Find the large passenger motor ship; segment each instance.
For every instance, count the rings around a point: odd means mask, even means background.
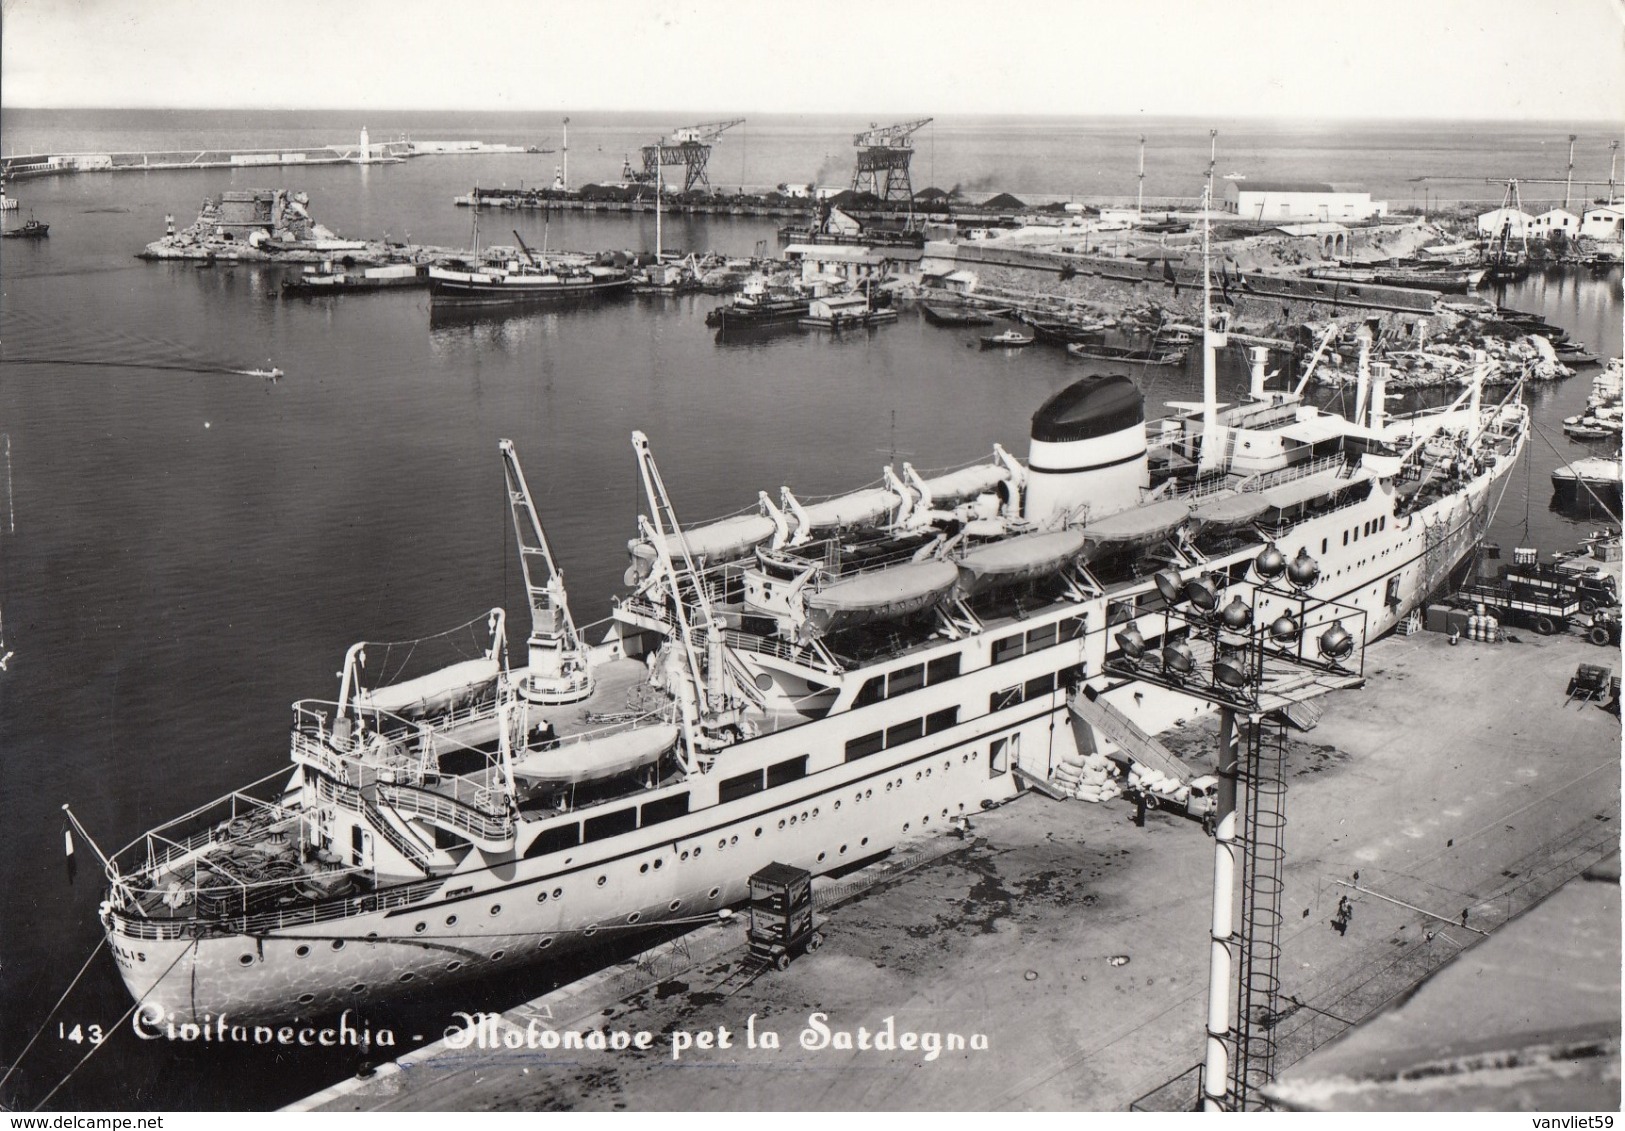
[[[932,477],[887,468],[880,484],[819,502],[761,494],[752,511],[705,525],[680,527],[644,435],[632,437],[648,507],[631,542],[625,593],[597,628],[578,628],[512,445],[501,449],[531,607],[527,663],[508,667],[501,609],[442,639],[480,638],[482,651],[432,671],[383,680],[404,650],[358,644],[349,651],[337,701],[295,704],[291,775],[284,771],[141,837],[112,858],[102,918],[124,981],[146,1009],[198,1020],[341,1010],[413,988],[549,959],[633,928],[703,919],[744,898],[750,873],[775,860],[827,874],[1044,782],[1083,743],[1113,749],[1075,709],[1078,688],[1151,735],[1203,709],[1200,701],[1106,671],[1130,624],[1153,643],[1170,632],[1156,576],[1203,577],[1227,601],[1242,597],[1264,624],[1288,602],[1259,581],[1285,556],[1302,591],[1337,602],[1303,618],[1305,638],[1344,625],[1370,639],[1395,627],[1476,544],[1527,436],[1528,412],[1516,398],[1481,404],[1480,383],[1447,408],[1389,418],[1380,371],[1347,417],[1305,405],[1297,390],[1274,391],[1257,359],[1247,400],[1227,408],[1216,403],[1215,352],[1226,336],[1207,318],[1203,401],[1148,425],[1138,387],[1125,375],[1085,377],[1050,398],[1034,414],[1026,462],[995,446],[991,460]]]

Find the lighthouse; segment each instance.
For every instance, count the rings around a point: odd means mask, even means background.
[[[364,124],[360,129],[359,144],[359,153],[357,159],[359,163],[369,163],[371,159],[370,150],[369,134],[367,129]]]

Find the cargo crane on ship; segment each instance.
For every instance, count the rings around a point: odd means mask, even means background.
[[[710,183],[706,171],[712,146],[726,130],[743,123],[746,119],[735,119],[676,128],[670,135],[642,148],[643,170],[635,179],[640,183],[652,184],[665,179],[664,167],[680,166],[684,169],[682,192],[687,193],[700,184],[708,188]]]
[[[884,202],[902,202],[912,208],[913,193],[910,174],[910,164],[913,154],[912,135],[934,119],[927,118],[881,127],[872,122],[869,129],[854,135],[853,143],[858,151],[851,188],[853,192],[871,191]]]

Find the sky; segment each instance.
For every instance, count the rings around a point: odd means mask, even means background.
[[[1520,119],[1625,122],[1625,0],[883,0],[602,0],[0,0],[0,102],[12,107],[437,109],[502,111],[710,109],[740,113],[1162,115],[1223,117]]]

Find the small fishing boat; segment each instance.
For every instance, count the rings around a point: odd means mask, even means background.
[[[980,339],[982,349],[1015,348],[1025,347],[1033,343],[1034,338],[1028,335],[1024,335],[1012,329],[993,335],[984,335]]]
[[[1081,360],[1117,361],[1158,366],[1175,366],[1183,363],[1187,355],[1186,349],[1146,349],[1079,342],[1075,342],[1067,345],[1068,356]]]

